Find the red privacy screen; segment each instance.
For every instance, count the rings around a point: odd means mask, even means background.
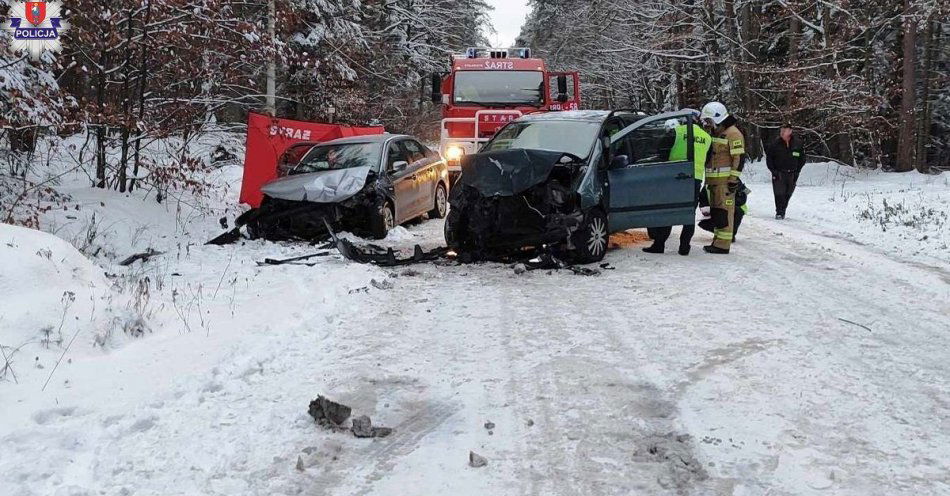
[[[240,201],[254,207],[258,207],[262,199],[261,186],[277,177],[277,163],[284,151],[293,144],[303,142],[316,142],[320,143],[343,137],[379,134],[384,133],[384,127],[353,127],[276,118],[250,112],[248,119],[245,159]]]

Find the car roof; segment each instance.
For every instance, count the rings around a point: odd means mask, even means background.
[[[617,110],[589,110],[571,111],[539,112],[525,115],[515,120],[519,122],[548,121],[570,121],[593,122],[602,122],[612,115],[625,117],[628,121],[632,118],[639,119],[652,116],[643,112],[624,109]]]
[[[408,135],[394,134],[367,135],[339,138],[321,143],[319,145],[326,145],[331,144],[335,145],[342,144],[366,144],[375,143],[380,144],[396,138],[410,138],[415,139]]]
[[[542,112],[527,114],[517,119],[516,122],[551,121],[571,121],[594,122],[603,122],[611,113],[611,111],[603,110],[583,110],[581,111],[568,111]]]

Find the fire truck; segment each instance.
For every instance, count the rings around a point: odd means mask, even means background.
[[[577,72],[547,72],[543,60],[531,57],[529,48],[468,48],[465,53],[450,56],[451,72],[432,75],[432,102],[442,104],[442,116],[440,132],[440,151],[448,163],[450,175],[454,178],[460,171],[459,161],[463,155],[474,153],[502,127],[509,122],[527,113],[578,109],[580,102],[579,76]]]

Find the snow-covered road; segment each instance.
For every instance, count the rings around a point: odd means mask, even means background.
[[[894,227],[878,240],[841,201],[845,186],[804,185],[798,206],[829,201],[801,218],[780,222],[767,218],[768,199],[759,194],[730,257],[702,254],[708,233],[697,234],[691,257],[644,255],[642,234],[615,235],[608,268],[591,277],[542,270],[518,274],[506,265],[420,265],[390,270],[348,263],[335,254],[310,260],[316,265],[256,266],[255,260],[312,253],[312,246],[252,242],[224,248],[188,244],[217,230],[215,217],[189,219],[128,198],[74,195],[109,225],[110,248],[154,246],[167,254],[110,277],[113,282],[148,280],[122,312],[129,291],[105,297],[106,277],[68,245],[48,235],[0,226],[0,255],[20,267],[0,278],[0,342],[11,364],[0,385],[0,493],[15,495],[426,495],[833,494],[838,495],[947,494],[950,490],[950,270],[939,233],[914,250],[911,228]],[[319,428],[307,414],[308,402],[321,393],[396,431],[389,438],[368,440]],[[429,221],[396,230],[385,242],[398,248],[441,244],[441,222]],[[114,324],[128,322],[127,313],[148,316],[145,337],[134,338]],[[939,198],[944,185],[924,182],[920,194]],[[468,467],[469,450],[488,458],[487,467]],[[75,344],[51,340],[57,325]],[[67,290],[76,301],[65,306]]]
[[[317,265],[258,268],[242,263],[227,277],[246,278],[247,296],[230,297],[231,318],[218,317],[208,332],[150,338],[126,346],[103,372],[101,360],[77,363],[62,373],[74,382],[51,397],[21,388],[3,394],[19,404],[0,446],[3,485],[16,494],[566,494],[851,494],[940,494],[950,490],[947,354],[950,275],[943,269],[893,261],[874,250],[765,219],[750,219],[732,256],[646,256],[628,236],[607,258],[614,268],[594,277],[540,271],[517,275],[506,265],[422,266],[383,270],[327,259]],[[306,414],[307,403],[322,393],[396,430],[389,439],[365,440],[320,429]],[[207,248],[175,269],[185,273],[216,265],[191,284],[216,284],[227,261],[261,256],[274,248],[253,243],[245,247]],[[438,221],[415,226],[395,244],[438,241]],[[488,466],[477,470],[466,465],[470,449],[488,458]],[[371,278],[393,282],[393,289],[380,290],[367,283]]]

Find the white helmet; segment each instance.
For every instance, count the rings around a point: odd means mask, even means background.
[[[719,102],[710,102],[703,107],[701,114],[701,121],[710,120],[717,125],[721,124],[729,115],[725,105]]]

